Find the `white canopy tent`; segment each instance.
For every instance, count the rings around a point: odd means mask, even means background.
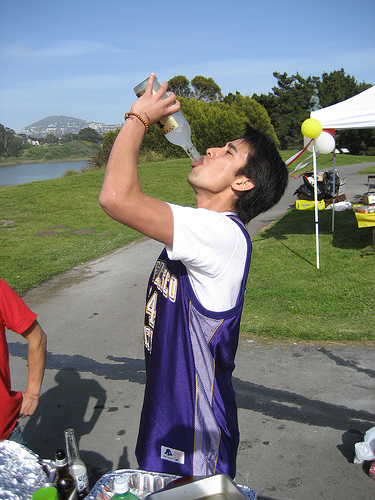
[[[360,93],[353,97],[334,105],[311,112],[310,117],[318,120],[322,125],[323,129],[348,129],[375,128],[375,86],[374,86]]]
[[[321,123],[323,130],[355,129],[370,128],[375,128],[375,86],[372,87],[360,93],[353,97],[334,105],[311,112],[310,117],[316,119]],[[315,197],[316,248],[317,256],[317,268],[319,269],[320,265],[319,260],[319,231],[318,218],[317,195],[317,176],[316,167],[315,146],[313,146],[314,172],[315,186],[314,185]],[[334,220],[334,209],[333,211],[333,222]]]

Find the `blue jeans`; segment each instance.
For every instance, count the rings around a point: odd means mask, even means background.
[[[17,422],[12,432],[8,438],[8,440],[16,442],[22,445],[27,446],[27,444],[23,435],[23,433],[21,429],[21,427],[18,421]]]

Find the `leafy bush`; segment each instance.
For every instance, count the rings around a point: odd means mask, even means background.
[[[70,177],[75,175],[79,175],[79,172],[72,169],[68,169],[67,172],[66,170],[62,176],[63,177]]]
[[[181,110],[190,124],[192,142],[200,153],[204,154],[209,147],[220,146],[231,140],[238,138],[242,135],[244,128],[244,123],[247,122],[254,127],[268,134],[279,144],[267,112],[261,105],[251,98],[237,95],[231,103],[214,101],[208,102],[180,97]],[[152,126],[144,137],[140,151],[140,160],[153,161],[160,159],[177,158],[185,158],[186,154],[182,148],[174,145],[166,140],[162,132],[157,126]],[[114,141],[117,136],[119,129],[115,132],[108,132],[104,137],[102,150],[95,153],[89,161],[91,168],[103,168],[106,164]]]
[[[23,151],[22,160],[41,161],[65,160],[79,158],[86,158],[93,154],[93,152],[98,150],[100,147],[92,143],[76,141],[71,142],[60,145],[53,144],[37,146],[33,146]]]

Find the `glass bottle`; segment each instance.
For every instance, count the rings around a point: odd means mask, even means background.
[[[114,500],[126,499],[130,500],[134,500],[138,499],[139,500],[138,497],[130,492],[129,487],[128,480],[126,476],[119,476],[114,479],[113,486],[113,490],[115,494],[112,498]]]
[[[72,428],[65,430],[65,437],[68,461],[69,466],[71,474],[74,478],[77,490],[77,498],[80,500],[85,498],[89,493],[89,483],[88,478],[87,469],[83,461],[81,460],[77,443],[74,432]]]
[[[181,111],[179,111],[169,116],[163,118],[157,123],[165,136],[170,142],[183,148],[191,159],[195,162],[200,162],[201,157],[191,140],[191,127]],[[148,80],[147,78],[133,89],[138,98],[145,92]],[[153,93],[156,93],[160,89],[161,84],[155,75],[153,86]],[[168,97],[168,92],[166,92],[163,97],[164,98]]]
[[[77,500],[77,495],[75,481],[70,471],[65,452],[63,449],[57,449],[55,453],[56,473],[55,480],[54,482],[57,488],[60,500]]]

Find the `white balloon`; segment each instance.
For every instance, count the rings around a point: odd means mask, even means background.
[[[324,131],[316,138],[315,139],[315,144],[316,150],[323,154],[328,154],[332,152],[334,150],[335,146],[335,140],[333,136],[329,133]]]

